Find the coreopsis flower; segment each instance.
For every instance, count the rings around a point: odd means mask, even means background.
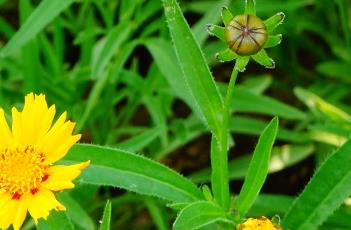
[[[23,110],[20,113],[16,108],[12,108],[12,127],[10,129],[5,117],[3,109],[0,108],[0,229],[7,229],[12,225],[15,230],[19,229],[23,223],[28,211],[36,223],[40,217],[46,219],[51,210],[65,210],[65,208],[55,197],[54,192],[75,187],[72,180],[79,176],[82,170],[89,165],[89,161],[73,165],[53,165],[53,163],[64,157],[70,148],[80,139],[81,135],[72,135],[75,123],[66,120],[66,112],[61,115],[53,125],[52,124],[55,114],[55,106],[48,107],[44,95],[35,95],[31,93],[26,96]]]
[[[274,15],[266,20],[263,20],[256,16],[255,4],[255,0],[246,0],[245,5],[245,10],[244,14],[233,16],[231,12],[225,7],[223,7],[222,14],[222,19],[225,27],[209,24],[208,29],[209,33],[217,37],[226,43],[228,47],[223,51],[216,54],[217,59],[221,61],[229,61],[236,60],[235,68],[240,71],[244,71],[246,66],[251,58],[258,63],[268,68],[275,68],[275,63],[266,53],[265,48],[273,47],[281,43],[282,38],[282,34],[273,35],[272,32],[284,19],[284,13],[281,12]]]
[[[248,219],[243,223],[237,226],[237,230],[282,230],[282,229],[279,225],[275,224],[272,223],[272,221],[265,217],[260,217],[262,218],[250,218]]]

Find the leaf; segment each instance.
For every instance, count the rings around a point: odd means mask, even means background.
[[[326,220],[328,216],[332,214],[343,202],[351,193],[351,170],[350,166],[347,162],[351,162],[351,140],[349,140],[326,160],[316,172],[300,196],[295,201],[292,206],[286,214],[283,221],[283,229],[306,230],[317,229],[318,226]]]
[[[270,35],[269,34],[268,39],[264,45],[264,48],[269,48],[274,47],[280,44],[282,40],[282,34],[277,34],[279,35]]]
[[[201,191],[191,182],[174,171],[165,166],[139,155],[117,149],[93,145],[78,144],[74,146],[64,160],[68,161],[79,162],[89,159],[91,164],[82,174],[80,178],[81,182],[98,185],[107,185],[121,188],[141,194],[154,196],[168,200],[172,202],[186,202],[195,201],[203,198]]]
[[[118,143],[117,147],[121,149],[122,149],[133,152],[137,152],[141,150],[149,144],[154,140],[160,135],[161,131],[159,127],[154,127],[156,128],[149,129],[145,131],[138,135],[136,135],[122,142]]]
[[[256,15],[255,0],[245,0],[245,14],[247,14]]]
[[[285,145],[278,147],[273,148],[269,165],[269,173],[273,173],[282,170],[299,162],[305,159],[312,154],[315,149],[313,145],[309,144],[304,145]],[[228,165],[229,171],[229,177],[231,180],[235,180],[244,178],[247,173],[250,162],[252,157],[249,155],[245,155],[234,160],[230,161]],[[206,183],[210,181],[211,169],[207,168],[191,174],[189,178],[195,183],[199,184],[202,183]]]
[[[176,95],[178,97],[182,99],[190,107],[200,119],[203,119],[203,116],[199,110],[186,82],[183,77],[182,71],[176,60],[177,58],[175,53],[172,47],[170,41],[169,44],[166,40],[160,39],[148,39],[145,43],[146,47],[147,47],[161,72],[164,76]]]
[[[13,53],[19,49],[24,45],[30,40],[36,36],[38,32],[39,32],[57,16],[75,1],[71,0],[43,0],[39,5],[20,28],[18,31],[5,46],[0,52],[0,58],[7,56]]]
[[[275,68],[275,63],[268,55],[264,49],[261,49],[259,52],[253,55],[252,56],[252,57],[255,61],[261,65],[262,65],[267,68]]]
[[[279,118],[275,117],[266,128],[263,132],[260,137],[252,158],[242,187],[236,202],[237,205],[236,208],[240,215],[244,216],[251,207],[260,191],[263,184],[267,176],[270,158],[272,147],[274,143],[277,134],[278,126],[278,119]]]
[[[106,203],[104,210],[101,224],[99,230],[110,230],[111,215],[111,211],[112,207],[111,206],[111,202],[108,200]]]
[[[191,93],[205,118],[205,122],[216,137],[220,139],[221,126],[220,124],[222,120],[222,99],[216,86],[203,54],[190,29],[184,17],[176,0],[162,0],[170,33],[173,40],[174,46],[180,66],[181,66],[184,76]]]
[[[38,230],[59,230],[63,229],[68,230],[74,230],[74,226],[73,225],[68,217],[67,213],[63,211],[52,211],[48,217],[47,220],[45,220],[41,218],[39,220],[37,227]]]
[[[110,60],[120,47],[128,38],[132,31],[133,27],[133,26],[130,22],[126,21],[124,21],[119,24],[109,31],[108,35],[106,36],[106,40],[103,41],[102,47],[95,56],[97,57],[92,60],[92,72],[91,74],[92,78],[101,78],[101,76],[105,68]]]
[[[233,98],[236,98],[233,101],[233,107],[234,111],[248,112],[278,116],[287,119],[291,119],[302,120],[306,118],[306,114],[299,110],[289,105],[283,103],[273,98],[263,95],[257,95],[253,93],[246,89],[236,87],[233,92]],[[221,91],[224,95],[225,91],[225,87],[220,87]]]
[[[218,229],[220,223],[224,223],[232,227],[228,229],[233,229],[234,227],[233,223],[226,217],[226,213],[219,207],[215,205],[211,202],[205,201],[199,201],[190,204],[181,210],[175,221],[173,225],[173,230],[187,230],[200,229],[211,226],[211,229]],[[222,229],[224,228],[219,228]]]
[[[265,26],[266,24],[267,32],[270,33],[278,26],[283,23],[283,22],[285,18],[285,14],[282,12],[280,12],[276,14],[264,21]]]
[[[67,215],[71,220],[72,222],[83,229],[88,230],[93,230],[96,228],[94,222],[84,208],[66,192],[62,193],[57,194],[59,201],[66,207],[67,211]]]

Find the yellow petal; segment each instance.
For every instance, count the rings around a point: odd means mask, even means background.
[[[0,151],[10,146],[12,141],[12,135],[6,120],[5,117],[3,109],[0,108],[0,144]]]
[[[53,191],[57,191],[65,189],[69,189],[74,187],[74,185],[71,180],[73,180],[80,175],[81,171],[82,170],[87,167],[90,163],[90,161],[87,161],[82,163],[68,166],[60,165],[50,167],[47,171],[48,179],[43,182],[42,181],[42,186]]]
[[[23,134],[22,130],[22,121],[21,112],[20,114],[14,106],[12,109],[12,132],[14,140],[16,146],[21,146],[25,144],[25,142],[22,137]]]
[[[48,154],[49,153],[47,158],[45,162],[49,164],[58,160],[62,158],[66,155],[68,151],[74,144],[78,142],[81,137],[81,135],[79,134],[77,135],[71,136],[64,141],[66,142],[61,142],[57,147],[57,144],[51,146],[50,150],[47,150]]]
[[[13,224],[15,215],[16,215],[20,202],[19,200],[7,199],[3,206],[1,207],[0,214],[0,227],[1,229],[5,229],[9,228],[10,225]]]
[[[17,208],[16,212],[14,216],[13,226],[14,230],[19,230],[23,223],[25,219],[27,213],[27,209],[26,200],[24,199],[20,199],[19,202],[19,204]]]
[[[30,214],[33,218],[36,224],[38,223],[38,218],[42,218],[46,219],[52,209],[61,210],[65,210],[65,208],[62,204],[57,201],[53,193],[45,188],[41,187],[35,194],[27,194],[26,193],[25,198],[27,201],[28,210]]]
[[[51,126],[55,113],[55,108],[56,107],[52,106],[48,108],[44,94],[36,95],[32,93],[25,96],[25,103],[22,113],[21,111],[22,123],[22,137],[26,142],[26,144],[34,146],[37,142],[39,138],[47,132]]]

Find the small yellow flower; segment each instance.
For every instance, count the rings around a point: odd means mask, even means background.
[[[65,156],[69,149],[80,139],[81,135],[72,135],[75,123],[66,120],[66,113],[63,113],[53,125],[52,124],[55,114],[55,106],[48,107],[44,95],[35,95],[32,93],[26,96],[23,111],[19,112],[16,108],[12,108],[12,129],[10,129],[5,118],[3,109],[0,108],[0,229],[8,229],[12,223],[14,230],[19,229],[24,222],[27,212],[31,215],[36,223],[40,217],[46,219],[52,209],[59,210],[65,210],[64,206],[56,200],[53,192],[73,188],[74,184],[72,182],[81,172],[85,168],[89,165],[89,161],[78,164],[67,166],[60,165],[52,166],[53,163]]]
[[[247,219],[245,222],[237,226],[237,230],[282,230],[282,228],[281,227],[274,224],[269,219],[265,217],[262,217],[257,219],[251,218]]]

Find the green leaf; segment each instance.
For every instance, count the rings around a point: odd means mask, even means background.
[[[222,115],[222,99],[216,86],[203,54],[190,29],[184,17],[176,0],[162,0],[170,33],[173,40],[175,50],[187,84],[196,102],[205,118],[205,121],[208,125],[210,129],[217,138],[220,139]]]
[[[220,225],[220,223],[225,224],[232,227],[228,229],[234,229],[233,223],[228,219],[225,212],[219,207],[215,205],[211,202],[205,201],[199,201],[190,204],[181,210],[175,221],[173,225],[173,230],[183,230],[202,229],[211,226],[210,230],[211,229],[219,229]],[[220,228],[221,229],[226,229],[228,228]]]
[[[74,230],[74,227],[69,218],[66,212],[62,211],[51,211],[49,216],[48,216],[47,220],[40,218],[37,226],[36,226],[38,230],[58,230],[62,229],[69,230]]]
[[[29,17],[17,32],[5,46],[0,52],[0,58],[10,55],[19,49],[24,45],[30,40],[36,36],[38,32],[39,32],[57,16],[75,1],[71,0],[43,0],[39,5]]]
[[[97,54],[95,54],[96,56],[97,57],[92,60],[92,72],[91,74],[92,78],[101,78],[101,76],[108,63],[111,59],[117,52],[117,51],[121,46],[128,38],[132,31],[133,27],[133,26],[130,22],[126,21],[119,24],[112,29],[111,29],[103,42],[102,47],[102,48],[98,50]]]
[[[264,21],[265,26],[266,24],[267,32],[269,33],[273,32],[276,27],[283,23],[285,16],[286,15],[282,12],[280,12],[276,14]]]
[[[312,154],[315,149],[313,145],[309,144],[304,145],[284,145],[280,147],[276,147],[272,149],[272,154],[269,164],[269,173],[273,173],[282,170],[299,162],[305,159]],[[230,161],[228,165],[229,171],[229,177],[231,180],[235,180],[244,178],[247,173],[252,157],[251,155],[245,155],[234,160]],[[199,184],[202,183],[206,183],[210,181],[211,169],[207,168],[196,172],[190,175],[190,179],[195,183]]]
[[[269,48],[274,47],[280,44],[282,40],[282,35],[280,34],[276,35],[269,35],[267,40],[265,44],[264,43],[264,48]]]
[[[145,43],[146,47],[147,47],[161,72],[166,79],[170,86],[173,90],[176,96],[183,100],[195,113],[200,119],[203,119],[203,116],[199,110],[198,106],[197,106],[195,101],[191,94],[189,87],[188,88],[187,83],[184,79],[182,71],[176,60],[177,58],[175,53],[172,48],[171,43],[166,41],[162,39],[148,39]]]
[[[141,150],[154,140],[160,135],[161,131],[159,127],[156,127],[145,131],[138,135],[136,135],[122,142],[117,145],[118,148],[133,152],[137,152]]]
[[[333,213],[351,193],[351,170],[350,166],[347,162],[351,162],[351,140],[349,140],[340,148],[329,157],[319,168],[300,196],[295,201],[292,206],[286,214],[283,221],[283,225],[284,229],[305,230],[317,229],[318,226],[325,221],[327,217]]]
[[[253,55],[252,56],[252,57],[255,61],[261,65],[265,66],[267,68],[275,68],[275,63],[268,55],[264,49],[262,49],[257,53]]]
[[[238,55],[233,52],[233,51],[228,48],[226,49],[225,50],[221,52],[216,54],[216,59],[220,61],[220,62],[224,62],[231,61],[239,57]]]
[[[94,222],[89,215],[86,210],[82,207],[80,203],[79,203],[74,199],[66,192],[62,193],[58,193],[57,195],[60,202],[66,207],[67,211],[67,215],[71,220],[74,224],[86,230],[93,230],[96,228]]]
[[[99,230],[110,230],[111,215],[111,211],[112,207],[111,206],[111,202],[108,200],[106,203],[104,210],[101,224]]]
[[[100,185],[106,185],[118,187],[142,194],[159,197],[174,202],[188,202],[203,199],[201,191],[192,183],[174,171],[163,165],[139,155],[130,153],[126,151],[93,145],[87,145],[79,144],[74,146],[64,160],[78,162],[84,161],[90,159],[91,165],[81,174],[80,181],[91,184]]]
[[[208,37],[208,33],[204,30],[205,26],[209,24],[210,23],[218,23],[219,19],[220,19],[219,12],[221,8],[223,5],[227,5],[230,0],[221,0],[213,3],[210,9],[206,11],[206,12],[196,24],[192,27],[192,31],[194,35],[197,40],[201,45],[205,42],[207,37]]]
[[[208,24],[207,26],[207,30],[209,34],[215,36],[220,39],[220,40],[225,41],[224,34],[224,27],[218,26],[219,25]]]
[[[256,14],[255,0],[245,0],[245,14],[257,15]]]
[[[239,56],[236,60],[235,66],[234,68],[239,71],[242,72],[244,72],[246,69],[246,67],[250,59],[250,56]]]
[[[236,98],[233,102],[233,107],[234,111],[248,112],[271,115],[276,116],[282,117],[286,119],[293,119],[302,120],[306,118],[306,114],[299,110],[291,106],[264,95],[257,95],[253,93],[246,89],[237,87],[233,93],[233,98]],[[220,88],[222,93],[225,93],[225,87]]]
[[[347,62],[333,61],[326,61],[328,62],[323,62],[317,65],[317,71],[322,74],[327,76],[332,77],[338,78],[349,82],[351,81],[349,72],[351,68],[351,63]]]
[[[263,184],[267,175],[271,153],[272,147],[274,143],[277,134],[278,126],[278,119],[279,118],[275,117],[266,128],[263,132],[259,139],[258,143],[256,147],[245,178],[244,183],[242,187],[238,197],[236,201],[237,206],[235,207],[242,217],[244,216],[251,207],[260,191]]]
[[[232,14],[227,7],[222,7],[222,12],[221,14],[223,22],[225,26],[229,25],[232,19],[233,19],[233,15]]]

